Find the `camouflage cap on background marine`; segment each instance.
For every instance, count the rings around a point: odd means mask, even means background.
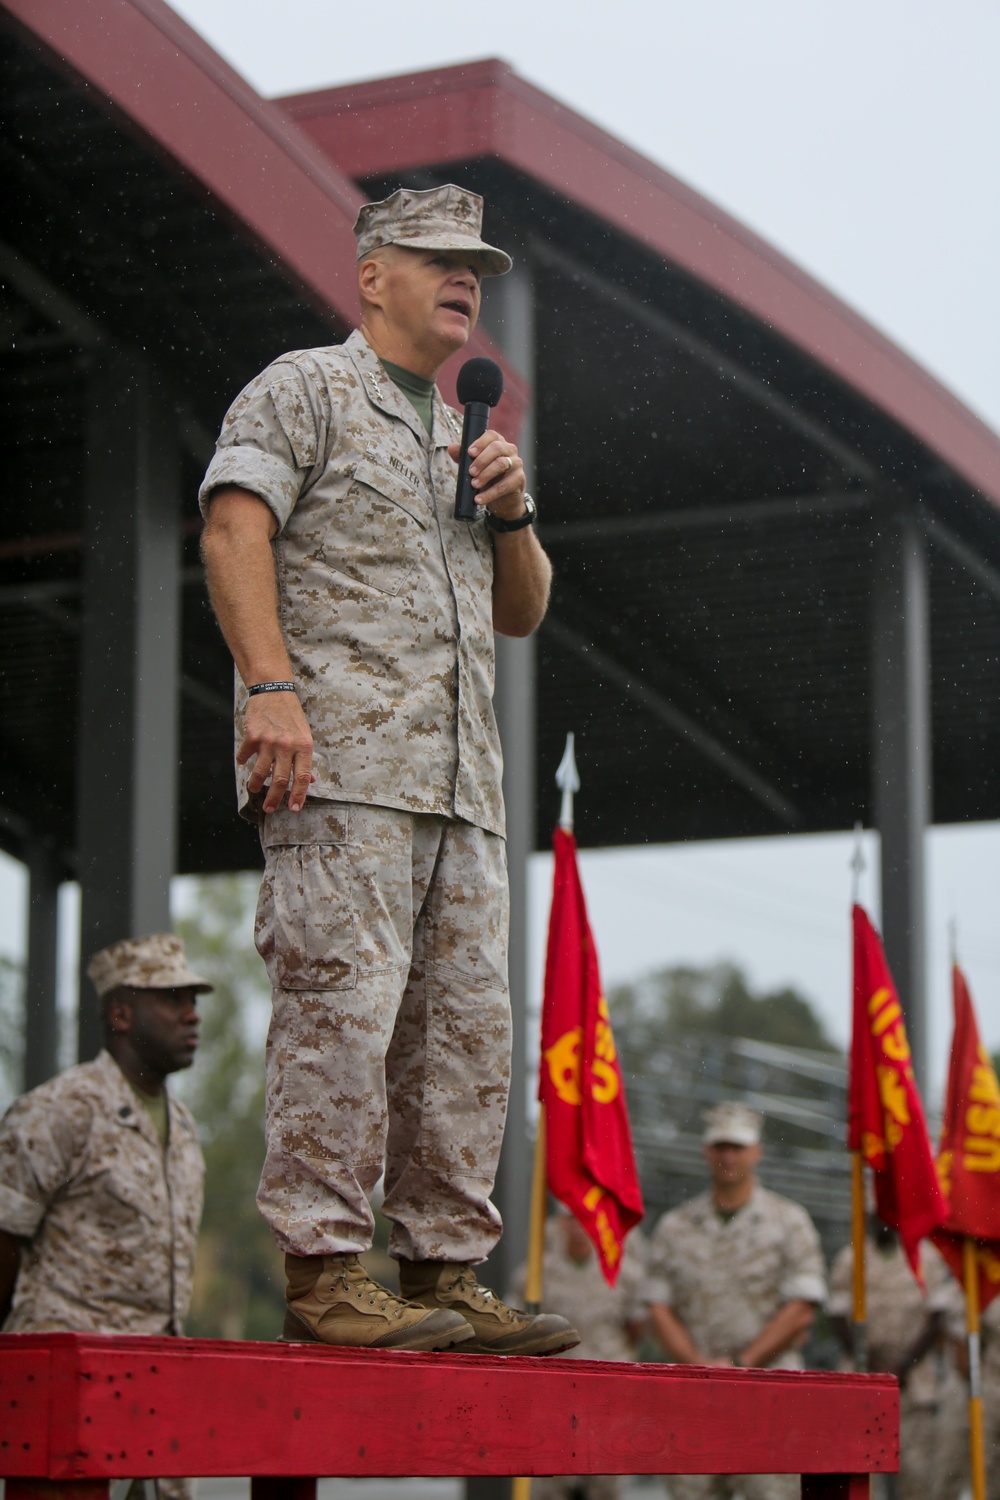
[[[453,184],[429,190],[398,189],[384,200],[363,205],[353,229],[358,241],[358,260],[381,246],[393,244],[412,249],[443,250],[469,254],[484,275],[502,275],[512,268],[512,259],[504,252],[481,239],[483,208],[483,197]]]
[[[702,1137],[703,1145],[726,1143],[742,1146],[751,1146],[760,1143],[763,1124],[762,1116],[747,1105],[736,1101],[725,1101],[704,1112],[705,1129]]]
[[[120,941],[95,953],[88,963],[87,972],[101,998],[116,988],[124,986],[139,989],[168,989],[191,988],[199,992],[210,992],[215,986],[189,969],[182,940],[170,933],[157,933],[134,939]]]

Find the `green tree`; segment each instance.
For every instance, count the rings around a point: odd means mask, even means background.
[[[743,971],[734,964],[723,962],[701,969],[683,965],[657,970],[632,983],[610,988],[608,997],[616,1038],[629,1072],[642,1074],[658,1046],[687,1034],[739,1037],[780,1045],[834,1053],[839,1052],[809,1000],[790,986],[754,994]]]
[[[200,1337],[273,1339],[280,1328],[283,1308],[282,1265],[269,1231],[257,1212],[255,1194],[264,1152],[263,1018],[270,997],[267,976],[252,942],[252,914],[258,880],[254,876],[237,875],[198,880],[194,887],[191,913],[176,923],[193,967],[217,987],[201,1001],[201,1041],[194,1067],[180,1081],[179,1090],[197,1119],[206,1163],[206,1198],[189,1332]]]

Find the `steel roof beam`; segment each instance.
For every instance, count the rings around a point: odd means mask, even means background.
[[[4,242],[0,242],[0,279],[20,296],[25,302],[69,339],[83,348],[94,348],[106,342],[106,334],[99,324],[80,308],[28,260]]]
[[[707,689],[703,678],[694,679],[672,663],[663,659],[661,643],[646,636],[642,625],[634,622],[627,629],[620,621],[596,607],[591,599],[584,600],[560,577],[555,607],[562,625],[588,641],[598,641],[619,664],[640,662],[644,666],[639,679],[644,686],[658,693],[759,774],[763,766],[768,768],[767,778],[772,785],[795,784],[797,773],[783,761],[775,759],[771,746],[729,702],[720,702]]]
[[[0,281],[9,287],[29,306],[57,329],[61,340],[84,349],[95,349],[114,341],[107,331],[31,262],[5,242],[0,241]],[[207,464],[215,448],[215,438],[183,401],[175,404],[177,436],[183,449],[197,462]],[[14,352],[24,354],[41,353],[56,345],[37,337],[14,346]]]
[[[534,235],[531,239],[532,254],[539,262],[587,287],[646,328],[664,337],[698,363],[711,370],[727,383],[840,463],[848,473],[857,478],[872,481],[876,476],[876,470],[850,446],[837,437],[825,424],[808,416],[792,402],[769,387],[765,381],[678,322],[625,288]]]
[[[866,515],[892,503],[887,493],[864,489],[768,498],[734,506],[706,506],[630,515],[615,515],[563,522],[550,522],[545,525],[545,545],[556,546],[592,541],[603,543],[611,540],[696,530],[723,529],[805,519],[847,518]],[[993,598],[1000,602],[1000,570],[988,562],[972,547],[921,503],[916,516],[928,539],[975,579]]]
[[[40,580],[32,583],[0,585],[0,608],[21,606],[34,607],[51,600],[77,598],[81,595],[82,585],[79,578]],[[195,584],[205,587],[204,571],[199,564],[181,569],[180,580],[183,586]],[[74,547],[79,546],[78,542],[74,540]]]
[[[762,499],[735,506],[704,506],[639,514],[618,515],[545,524],[545,543],[557,545],[593,540],[600,542],[633,536],[645,538],[657,534],[788,521],[803,519],[846,517],[869,513],[878,503],[879,497],[867,490],[851,490]]]
[[[68,634],[79,635],[81,628],[81,615],[65,607],[58,601],[68,598],[79,598],[82,588],[80,580],[49,580],[30,584],[0,585],[0,610],[23,607],[33,610]],[[182,696],[227,721],[231,719],[233,711],[232,700],[187,674],[180,675],[180,688]],[[181,585],[193,583],[205,585],[201,567],[181,569]]]
[[[1000,602],[1000,571],[987,562],[966,542],[961,539],[922,505],[918,512],[918,520],[926,536],[978,582],[994,599]]]
[[[790,828],[802,823],[803,815],[799,807],[739,755],[658,690],[648,685],[619,659],[578,632],[550,612],[543,623],[544,632],[586,662],[596,674],[612,684],[693,747],[706,759],[748,792],[782,824]]]

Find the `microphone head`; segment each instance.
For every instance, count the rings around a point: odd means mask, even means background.
[[[456,384],[458,400],[463,406],[471,402],[481,402],[492,408],[498,404],[503,394],[504,381],[502,369],[495,361],[484,357],[476,357],[465,362],[458,374]]]

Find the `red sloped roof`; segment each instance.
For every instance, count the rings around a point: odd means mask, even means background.
[[[900,423],[996,504],[1000,505],[1000,438],[925,370],[811,277],[738,222],[665,171],[523,79],[501,60],[487,61],[287,97],[279,103],[346,174],[356,179],[482,156],[494,156],[583,207],[727,297],[799,347]]]
[[[364,195],[279,108],[259,96],[212,48],[161,0],[0,0],[0,12],[59,65],[87,83],[126,124],[146,136],[160,153],[178,165],[255,238],[311,301],[324,305],[348,328],[358,321],[353,224]],[[465,353],[491,356],[504,366],[507,389],[496,420],[511,437],[518,433],[529,389],[482,332],[477,332]],[[447,367],[441,384],[452,400],[456,359]]]

